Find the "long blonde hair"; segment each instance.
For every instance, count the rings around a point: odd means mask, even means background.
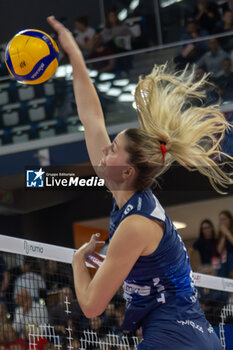
[[[136,88],[135,97],[137,109],[141,130],[131,129],[126,130],[126,136],[128,139],[128,144],[126,148],[129,153],[129,160],[139,171],[139,175],[142,187],[150,186],[149,177],[154,179],[167,170],[172,163],[176,161],[190,171],[198,170],[202,174],[207,176],[212,186],[220,193],[224,193],[219,187],[226,187],[233,183],[231,173],[227,173],[221,169],[219,162],[221,159],[225,159],[225,163],[233,160],[233,158],[221,151],[221,143],[225,134],[231,127],[219,109],[219,105],[206,106],[198,106],[197,100],[201,101],[205,96],[204,88],[207,82],[208,76],[206,73],[200,81],[195,81],[195,72],[194,68],[188,74],[188,67],[181,73],[169,73],[167,64],[159,66],[155,66],[151,74],[147,75],[144,79],[140,77]],[[161,142],[166,144],[167,155],[164,162],[161,150]],[[145,167],[150,168],[148,175],[144,172],[148,179],[143,184],[143,170]]]

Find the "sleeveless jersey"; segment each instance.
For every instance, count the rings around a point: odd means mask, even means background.
[[[110,216],[110,224],[109,233],[111,238],[119,225],[128,215],[140,215],[150,219],[155,219],[164,223],[164,232],[161,240],[157,248],[152,254],[145,256],[140,256],[127,277],[124,283],[124,297],[126,301],[126,310],[125,317],[122,328],[126,330],[134,330],[141,326],[145,318],[155,309],[155,320],[178,320],[203,318],[204,316],[197,299],[197,294],[192,277],[192,273],[186,249],[180,236],[172,222],[167,216],[164,210],[158,200],[150,189],[139,192],[136,192],[120,210],[118,210],[115,199],[113,205],[113,209]]]

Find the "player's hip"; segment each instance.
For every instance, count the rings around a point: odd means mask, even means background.
[[[209,322],[202,318],[197,319],[193,320],[188,319],[172,321],[167,320],[159,322],[155,322],[143,327],[143,339],[136,349],[141,350],[150,350],[154,349],[159,350],[175,350],[173,349],[186,350],[188,349],[193,350],[221,350],[221,346],[220,341]]]

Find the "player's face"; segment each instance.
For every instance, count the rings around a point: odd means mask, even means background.
[[[115,138],[110,146],[106,147],[102,150],[103,154],[103,158],[101,160],[99,164],[100,170],[103,174],[103,177],[116,183],[122,183],[124,180],[123,174],[132,166],[128,162],[129,154],[125,151],[126,142],[126,138],[124,132],[120,132]]]
[[[114,166],[121,165],[123,166],[127,164],[128,154],[125,150],[126,139],[125,138],[124,132],[120,132],[115,138],[110,146],[104,148],[103,151],[104,156],[102,160],[105,165],[110,166]]]

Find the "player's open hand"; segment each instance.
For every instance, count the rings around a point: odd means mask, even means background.
[[[96,248],[96,247],[100,247],[104,246],[105,242],[106,241],[98,241],[98,239],[100,235],[98,232],[97,234],[93,234],[89,242],[86,243],[79,248],[74,255],[72,264],[73,264],[75,259],[76,259],[76,256],[81,256],[85,259],[91,254],[93,253]]]
[[[78,46],[72,34],[62,23],[57,20],[56,20],[54,16],[50,16],[46,18],[48,22],[51,26],[57,33],[58,35],[58,39],[62,48],[68,55],[75,51],[79,50]]]

